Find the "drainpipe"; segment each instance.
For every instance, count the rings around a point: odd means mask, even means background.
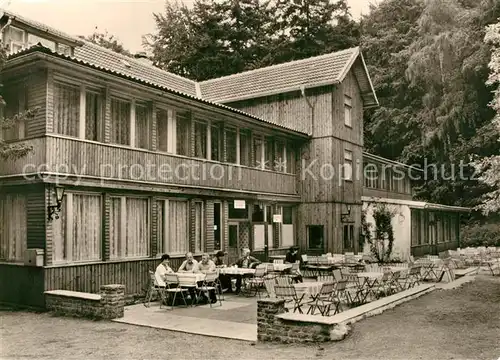
[[[6,24],[1,28],[0,29],[0,34],[3,34],[4,29],[9,26],[12,22],[12,19],[9,17],[8,16],[8,20]]]
[[[314,134],[314,122],[315,124],[314,117],[314,108],[315,104],[312,104],[307,96],[305,92],[305,86],[303,85],[302,84],[300,88],[302,97],[304,98],[308,106],[310,107],[311,111],[311,136],[315,135]]]

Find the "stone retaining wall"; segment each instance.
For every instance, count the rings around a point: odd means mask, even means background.
[[[45,298],[46,308],[50,311],[63,316],[85,317],[95,319],[112,319],[124,317],[124,307],[125,303],[124,298],[125,289],[124,285],[114,284],[101,286],[100,290],[100,294],[94,294],[62,290],[45,291]]]
[[[342,340],[347,334],[349,329],[346,325],[330,323],[325,319],[317,316],[307,316],[303,315],[301,320],[283,319],[278,316],[285,313],[285,301],[281,299],[262,299],[258,301],[257,318],[257,336],[259,341],[270,342],[293,343],[321,342]]]

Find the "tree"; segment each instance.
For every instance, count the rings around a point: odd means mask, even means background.
[[[358,45],[359,33],[358,26],[350,17],[345,0],[334,3],[324,0],[277,1],[265,0],[196,0],[191,10],[182,3],[167,1],[164,14],[154,14],[158,32],[147,37],[147,45],[154,55],[154,61],[157,66],[174,73],[199,81],[232,74],[279,63],[326,53],[348,47]]]
[[[297,0],[293,1],[277,0],[273,8],[273,12],[276,16],[273,23],[274,36],[276,44],[274,48],[278,54],[275,63],[305,58],[323,54],[359,45],[359,28],[357,23],[352,20],[346,0],[339,0],[335,2],[328,0]]]
[[[134,55],[128,51],[117,38],[113,35],[109,34],[106,29],[104,33],[99,31],[99,30],[96,26],[94,33],[84,38],[85,39],[105,48],[109,49],[115,52],[131,57]]]
[[[500,141],[500,22],[488,26],[485,38],[485,43],[491,46],[491,60],[489,64],[490,72],[487,85],[494,87],[494,96],[490,106],[496,113],[494,120],[493,119],[494,129],[493,134],[497,141]],[[477,207],[486,215],[493,212],[498,212],[500,209],[500,153],[477,160],[474,164],[476,168],[481,174],[481,180],[491,189],[483,197],[483,202]]]
[[[16,127],[19,121],[28,120],[33,117],[37,109],[28,110],[21,113],[14,114],[8,117],[3,115],[10,112],[4,99],[4,88],[0,82],[0,131],[8,131]],[[32,149],[32,147],[23,143],[10,143],[3,140],[3,136],[0,136],[0,158],[5,161],[8,160],[14,160],[26,156]],[[0,41],[0,74],[1,74],[7,59],[7,53],[2,43]]]

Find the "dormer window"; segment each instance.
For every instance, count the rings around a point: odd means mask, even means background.
[[[23,29],[11,25],[4,31],[3,40],[4,44],[6,44],[11,54],[33,46],[39,43],[45,47],[63,54],[71,56],[72,54],[72,47],[68,45],[58,42],[56,38],[48,38],[40,36]]]

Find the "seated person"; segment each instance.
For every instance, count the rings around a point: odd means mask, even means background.
[[[257,259],[255,258],[250,255],[250,249],[246,248],[242,251],[243,255],[240,259],[237,260],[235,264],[240,268],[250,268],[253,266],[251,265],[256,265],[262,263]],[[237,275],[236,278],[236,294],[238,294],[241,290],[242,275]]]
[[[295,263],[296,261],[300,261],[298,253],[298,249],[296,246],[291,246],[286,254],[285,261],[285,263]]]
[[[219,280],[221,288],[219,290],[220,293],[224,292],[224,290],[227,290],[227,292],[232,292],[232,286],[231,279],[228,275],[224,274],[219,274]],[[226,253],[222,251],[218,251],[214,256],[214,262],[217,268],[222,268],[226,267],[224,260]]]
[[[224,261],[225,253],[222,251],[218,251],[214,256],[214,262],[217,267],[224,267],[226,266]]]
[[[215,272],[216,268],[215,263],[211,260],[209,259],[209,255],[206,253],[204,253],[200,262],[198,262],[194,270],[195,273],[200,273]],[[212,303],[216,303],[217,299],[215,290],[211,290],[209,294],[210,296],[210,300]],[[205,294],[202,294],[203,297],[205,302],[208,302],[208,299],[206,299]],[[203,282],[202,280],[201,282],[197,285],[202,286]]]
[[[286,255],[285,262],[285,263],[289,263],[293,264],[300,260],[298,252],[298,247],[296,246],[291,246]],[[292,273],[291,274],[296,282],[303,282],[303,278],[301,273],[300,270],[297,270]]]
[[[165,281],[165,275],[169,273],[173,273],[173,271],[170,267],[170,256],[167,254],[163,254],[161,257],[161,262],[157,267],[155,273],[155,286],[164,287],[166,286]]]
[[[191,252],[187,252],[189,253],[186,253],[186,259],[181,265],[178,270],[178,272],[194,272],[194,270],[198,262],[194,259],[193,255]]]
[[[215,263],[211,260],[210,259],[208,254],[204,253],[202,256],[201,262],[198,262],[195,267],[193,271],[194,272],[199,272],[204,273],[211,272],[215,272],[216,268],[216,267]]]

